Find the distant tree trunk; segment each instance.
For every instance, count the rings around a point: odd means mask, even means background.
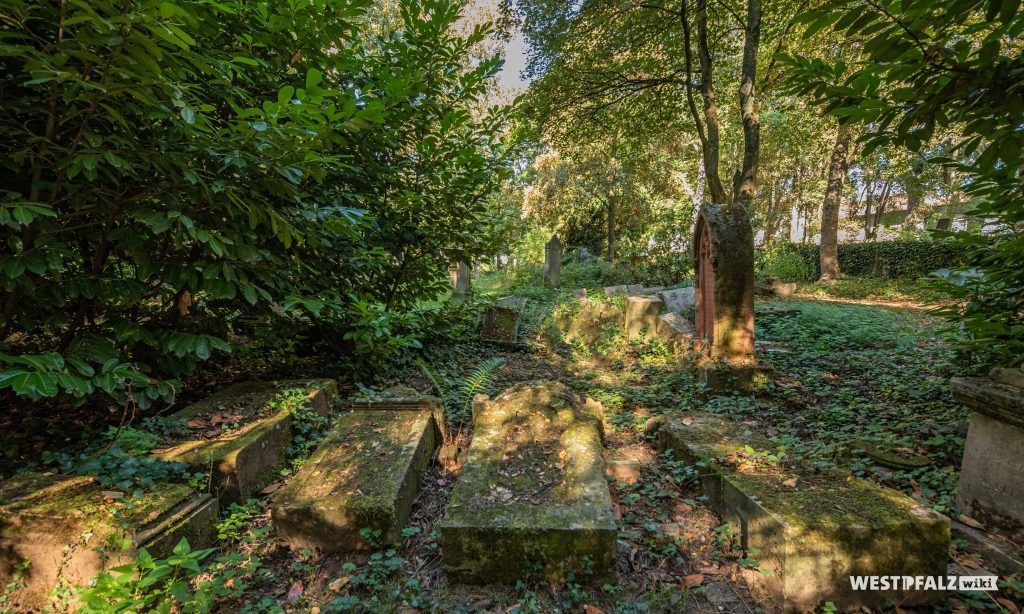
[[[869,172],[866,177],[865,200],[864,227],[864,237],[866,241],[869,237],[871,232],[872,208],[874,200],[874,192],[876,186],[873,175]]]
[[[607,222],[607,257],[610,262],[614,263],[616,260],[615,243],[616,239],[616,206],[614,194],[609,194],[606,204]]]
[[[760,131],[759,106],[756,100],[755,90],[757,59],[760,41],[761,15],[760,0],[748,0],[739,92],[739,102],[744,134],[744,142],[742,168],[735,189],[738,201],[749,203],[754,197],[759,160]]]
[[[873,217],[873,221],[871,225],[871,238],[873,241],[877,241],[878,231],[878,227],[886,210],[889,199],[891,194],[892,182],[886,182],[880,198],[878,206]]]
[[[923,202],[924,192],[921,177],[924,171],[924,158],[916,157],[913,162],[905,180],[905,190],[907,198],[907,210],[913,212],[917,210]]]
[[[838,224],[839,212],[848,162],[848,151],[852,133],[848,126],[840,125],[837,130],[837,136],[831,157],[827,184],[822,205],[820,256],[821,281],[832,281],[839,278],[840,272],[838,257]]]

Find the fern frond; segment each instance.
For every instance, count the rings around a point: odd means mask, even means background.
[[[504,358],[491,358],[480,363],[474,371],[465,379],[460,387],[459,392],[461,403],[464,411],[468,412],[474,396],[485,391],[492,381],[494,371],[506,362]]]
[[[449,397],[449,390],[445,378],[434,372],[423,358],[417,358],[415,363],[420,369],[424,376],[428,378],[443,402]]]

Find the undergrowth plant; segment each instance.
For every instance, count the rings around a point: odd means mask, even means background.
[[[470,420],[473,399],[476,395],[487,392],[493,383],[494,372],[506,361],[502,358],[494,357],[478,363],[475,369],[461,380],[451,377],[432,367],[422,358],[418,359],[416,364],[433,385],[442,400],[446,419],[450,426],[456,427],[457,433],[461,431],[461,427]]]

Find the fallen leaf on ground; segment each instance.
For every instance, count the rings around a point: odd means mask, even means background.
[[[984,525],[978,521],[972,518],[962,514],[957,517],[959,521],[971,527],[979,529],[984,529]]]
[[[188,420],[186,424],[188,428],[192,429],[205,428],[208,424],[206,420],[199,417]]]
[[[336,579],[328,584],[328,590],[332,592],[338,592],[350,583],[350,576],[344,576]]]
[[[782,482],[783,484],[784,485],[791,488],[795,488],[798,480],[799,479],[795,477],[790,479],[789,479]]]
[[[683,419],[682,420],[682,424],[685,425],[692,425],[694,421],[692,417],[687,417]]]
[[[681,583],[682,590],[688,590],[703,583],[705,578],[702,573],[697,573],[686,576]]]
[[[301,580],[294,583],[289,590],[286,596],[285,601],[290,603],[298,600],[302,595],[304,588],[302,581]]]
[[[280,480],[272,483],[261,490],[259,494],[263,495],[267,495],[277,491],[285,484]]]
[[[586,604],[584,608],[584,614],[604,614],[603,610],[595,606],[590,604]]]
[[[1020,614],[1020,610],[1018,606],[1014,603],[1008,599],[1004,598],[998,598],[997,596],[996,600],[999,604],[1005,608],[1012,614]]]
[[[114,500],[121,499],[125,496],[125,492],[119,491],[106,490],[101,492],[101,494],[104,499],[110,500]]]

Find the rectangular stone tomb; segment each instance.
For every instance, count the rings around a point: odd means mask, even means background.
[[[331,552],[373,549],[376,544],[368,543],[360,534],[361,529],[380,530],[382,543],[389,544],[398,539],[402,528],[407,524],[412,505],[433,452],[438,444],[438,433],[431,410],[379,410],[368,409],[343,415],[331,434],[277,495],[271,511],[273,523],[277,536],[294,549],[309,547]]]
[[[617,530],[604,471],[599,417],[601,407],[594,401],[582,399],[565,386],[554,382],[515,386],[490,401],[477,401],[474,405],[474,435],[463,470],[454,489],[439,528],[444,565],[451,580],[473,584],[510,583],[528,577],[563,581],[570,572],[581,573],[584,560],[588,560],[594,582],[615,579]]]
[[[697,414],[662,424],[657,436],[660,450],[673,450],[675,458],[707,467],[702,482],[712,508],[730,525],[744,550],[758,549],[751,555],[768,574],[755,572],[747,575],[759,593],[787,610],[808,611],[829,600],[841,609],[884,606],[888,598],[904,606],[930,603],[942,597],[941,591],[853,591],[849,576],[944,576],[950,543],[950,520],[898,492],[861,479],[836,473],[822,474],[772,464],[756,453],[774,450],[774,445],[741,423],[731,423],[715,415]]]
[[[663,304],[660,298],[653,296],[631,296],[627,298],[624,325],[627,338],[646,337],[656,337],[659,324],[659,318],[663,308]]]
[[[666,311],[679,313],[691,306],[695,304],[695,288],[690,287],[686,288],[681,288],[670,290],[664,290],[658,294],[662,299],[665,305]]]
[[[59,477],[27,472],[0,484],[0,586],[7,586],[19,564],[28,561],[30,565],[22,588],[12,591],[7,604],[15,611],[36,611],[43,608],[51,591],[58,583],[77,586],[85,584],[105,569],[129,562],[141,547],[156,557],[167,557],[183,536],[193,548],[208,548],[216,539],[217,500],[206,494],[200,494],[186,485],[160,485],[139,500],[119,493],[110,492],[90,476]],[[127,540],[128,547],[122,550],[109,546],[110,537]]]
[[[332,411],[332,398],[338,392],[334,380],[293,380],[277,382],[253,382],[233,385],[170,416],[194,424],[207,424],[218,435],[175,442],[155,454],[161,460],[184,463],[194,470],[210,473],[210,491],[224,503],[233,502],[241,503],[272,481],[285,458],[285,451],[293,439],[292,425],[294,412],[301,409],[311,409],[324,417]],[[236,430],[220,428],[234,423],[243,424]]]
[[[502,343],[514,344],[518,341],[519,311],[511,307],[495,305],[487,308],[484,313],[481,337],[487,340]]]
[[[682,350],[692,347],[694,332],[694,328],[691,322],[681,315],[677,313],[668,312],[659,316],[657,327],[657,337],[673,350]]]

